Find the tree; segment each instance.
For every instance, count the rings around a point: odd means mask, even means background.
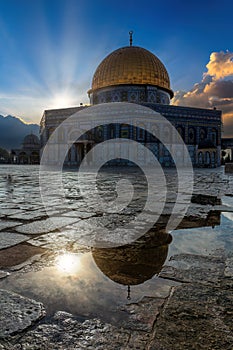
[[[6,149],[0,148],[0,163],[8,163],[10,161],[10,157],[9,153]]]

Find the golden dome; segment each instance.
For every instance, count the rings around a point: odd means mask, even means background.
[[[127,85],[152,85],[164,89],[173,97],[173,93],[170,87],[170,82],[168,73],[162,62],[153,54],[144,48],[133,46],[128,46],[116,50],[109,54],[100,64],[97,68],[93,77],[92,84],[92,91],[98,89],[122,84]]]

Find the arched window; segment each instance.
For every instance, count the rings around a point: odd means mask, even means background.
[[[19,163],[22,164],[28,164],[28,157],[26,153],[24,152],[20,152],[19,155]]]
[[[129,138],[130,134],[129,136],[129,125],[125,124],[122,124],[120,130],[120,137],[123,138]]]
[[[145,140],[145,126],[144,124],[140,124],[137,128],[137,139],[141,141]]]
[[[214,152],[216,151],[212,152],[212,163],[215,167],[216,165],[216,152]]]
[[[39,152],[33,151],[32,153],[31,151],[30,159],[30,163],[33,164],[39,164]]]
[[[198,163],[199,165],[203,165],[203,154],[204,153],[200,152],[198,154]]]
[[[216,145],[217,141],[217,132],[215,128],[213,128],[212,131],[212,135],[211,136],[213,144]]]
[[[188,144],[195,144],[196,135],[195,130],[194,128],[189,128],[188,133]]]
[[[205,129],[201,128],[203,129],[200,129],[200,141],[204,141],[206,138],[206,133]]]
[[[109,129],[109,137],[111,138],[115,138],[116,137],[115,133],[115,129],[114,124],[110,124]]]
[[[94,134],[93,139],[95,139],[97,142],[102,140],[104,135],[103,128],[103,126],[101,125],[99,126],[94,129],[94,132],[95,136]]]
[[[178,132],[183,140],[184,140],[185,134],[183,127],[179,126],[178,125],[177,130]]]
[[[205,154],[205,163],[206,165],[210,165],[211,163],[210,153],[208,150]]]

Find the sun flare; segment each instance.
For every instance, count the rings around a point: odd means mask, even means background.
[[[70,94],[61,93],[60,94],[56,94],[52,99],[51,104],[51,108],[62,108],[71,107],[72,105],[72,98],[68,95]]]

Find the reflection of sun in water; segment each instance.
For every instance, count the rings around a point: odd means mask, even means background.
[[[71,253],[64,253],[56,258],[56,265],[59,270],[66,273],[67,274],[74,274],[78,272],[81,268],[81,256],[77,254]]]

